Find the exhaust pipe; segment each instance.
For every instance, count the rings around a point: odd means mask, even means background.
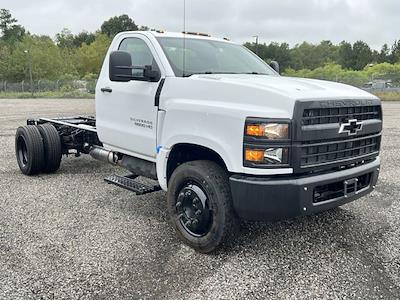
[[[97,160],[113,164],[117,164],[118,159],[117,155],[113,152],[97,146],[93,146],[90,150],[89,153],[91,157]]]
[[[119,158],[115,152],[110,151],[98,146],[94,146],[90,148],[89,153],[91,157],[97,160],[119,166],[131,172],[136,175],[140,176],[144,176],[152,179],[157,180],[157,174],[156,167],[155,163],[149,162],[142,159],[137,158],[126,155],[123,155]]]

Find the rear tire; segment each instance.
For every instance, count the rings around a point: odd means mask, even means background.
[[[168,212],[172,223],[180,239],[185,243],[196,250],[203,253],[209,253],[233,236],[237,229],[239,224],[238,219],[233,209],[229,181],[227,174],[220,166],[211,161],[192,161],[181,165],[175,169],[169,181],[167,199]]]
[[[43,140],[37,127],[32,125],[20,127],[16,131],[15,144],[16,156],[19,167],[22,173],[26,175],[34,175],[39,173],[43,170],[44,166],[44,149]]]
[[[44,124],[37,126],[43,139],[44,149],[44,159],[45,163],[43,171],[46,173],[52,173],[58,170],[60,166],[62,155],[61,141],[58,132],[54,126],[50,124]]]

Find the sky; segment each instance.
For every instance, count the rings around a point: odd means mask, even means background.
[[[317,43],[323,40],[330,40],[335,43],[345,40],[352,42],[359,40],[366,41],[373,49],[380,49],[384,43],[392,44],[395,40],[400,39],[400,0],[211,0],[186,0],[186,31],[206,32],[217,37],[227,37],[237,42],[254,41],[253,36],[258,35],[260,43],[279,42],[287,42],[292,46],[303,41]],[[137,24],[170,31],[183,31],[183,0],[37,0],[33,1],[23,0],[1,0],[0,7],[9,9],[18,22],[33,34],[44,34],[53,37],[64,28],[69,28],[74,34],[84,31],[97,31],[104,21],[115,15],[128,14]]]

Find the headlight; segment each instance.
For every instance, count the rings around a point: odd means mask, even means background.
[[[259,137],[263,137],[272,140],[280,140],[289,138],[289,123],[254,123],[251,121],[246,124],[246,128],[245,132],[247,136]]]
[[[292,136],[291,131],[291,119],[269,119],[248,117],[245,123],[243,152],[244,166],[256,168],[270,168],[289,167],[290,165],[291,140]]]
[[[245,148],[245,161],[249,163],[259,164],[264,165],[287,165],[289,160],[289,152],[288,148],[274,148],[270,147],[272,148],[263,149]]]

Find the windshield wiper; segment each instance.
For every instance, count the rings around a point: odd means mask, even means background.
[[[271,74],[255,72],[218,72],[210,71],[206,71],[204,72],[200,72],[184,74],[183,77],[189,77],[193,75],[203,75],[220,74],[242,74],[259,75],[271,75]]]
[[[266,73],[252,72],[248,72],[243,74],[259,75],[271,75]]]
[[[199,72],[184,74],[183,78],[184,77],[189,77],[193,75],[202,75],[219,74],[241,74],[243,73],[233,72],[218,72],[210,71],[207,71],[203,72]]]

